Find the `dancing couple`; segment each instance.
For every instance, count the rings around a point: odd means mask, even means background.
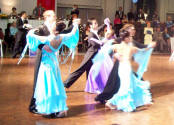
[[[66,102],[66,98],[67,98],[64,87],[61,77],[58,60],[56,55],[55,53],[64,45],[68,47],[69,49],[74,50],[77,44],[79,39],[79,35],[78,24],[80,24],[80,19],[74,19],[72,28],[69,33],[62,33],[65,26],[62,22],[56,22],[56,17],[54,11],[50,10],[46,10],[43,14],[45,21],[43,26],[36,29],[31,29],[27,35],[27,43],[32,51],[36,51],[38,48],[38,51],[36,61],[34,80],[34,84],[33,95],[29,108],[29,112],[40,114],[50,118],[55,118],[66,117],[68,108]]]

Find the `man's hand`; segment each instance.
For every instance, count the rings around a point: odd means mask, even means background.
[[[104,24],[108,25],[106,26],[110,25],[110,21],[109,18],[105,18],[107,19],[104,19]]]

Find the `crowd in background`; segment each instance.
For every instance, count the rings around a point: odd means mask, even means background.
[[[174,40],[174,23],[171,17],[169,16],[167,17],[167,21],[165,22],[160,22],[157,12],[154,12],[153,16],[151,17],[148,16],[148,13],[146,13],[141,9],[136,13],[134,13],[132,9],[126,14],[124,12],[121,6],[115,13],[115,19],[114,19],[112,24],[111,24],[115,32],[116,37],[119,37],[119,32],[123,25],[127,23],[130,23],[135,25],[136,31],[135,40],[141,43],[148,44],[153,41],[157,42],[157,45],[155,49],[156,52],[165,53],[171,53],[174,49],[172,48],[174,45],[173,46]],[[16,34],[18,30],[16,26],[16,22],[12,22],[14,23],[8,23],[4,33],[3,34],[1,27],[0,30],[0,38],[4,41],[3,43],[4,53],[8,51],[8,52],[12,52],[14,49]],[[86,52],[87,48],[88,48],[88,44],[87,39],[88,41],[89,28],[86,24],[81,24],[79,30],[80,28],[80,38],[78,46],[78,51],[81,52]],[[79,15],[78,5],[74,5],[70,14],[64,19],[59,19],[58,17],[58,20],[63,20],[66,25],[67,29],[72,23],[73,18],[77,18]],[[45,10],[40,4],[39,6],[34,8],[33,12],[33,16],[37,18],[40,18]],[[8,15],[12,18],[16,18],[20,17],[20,14],[18,14],[15,7],[12,7],[12,12]],[[103,37],[101,33],[101,37]]]
[[[171,49],[174,41],[174,23],[171,17],[169,16],[167,17],[167,21],[165,22],[160,22],[159,17],[155,11],[152,17],[149,17],[148,13],[146,13],[141,9],[136,13],[134,13],[132,9],[126,14],[124,12],[121,6],[119,8],[115,13],[115,18],[112,24],[116,36],[119,37],[119,32],[122,27],[127,23],[135,24],[136,34],[134,39],[139,42],[141,43],[148,44],[153,41],[157,42],[157,47],[156,45],[155,51],[161,53],[171,53],[174,49]],[[87,49],[87,37],[90,31],[88,26],[84,24],[85,25],[80,25],[80,37],[79,46],[79,51],[86,51]],[[71,19],[71,15],[66,15],[68,16],[64,19],[63,19],[67,27]],[[101,32],[101,37],[103,37]]]

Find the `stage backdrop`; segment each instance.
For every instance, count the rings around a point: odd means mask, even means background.
[[[55,10],[55,0],[37,0],[37,4],[38,6],[41,2],[42,7],[43,7],[47,10]]]

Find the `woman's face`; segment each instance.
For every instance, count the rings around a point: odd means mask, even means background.
[[[147,23],[147,27],[151,27],[151,24],[149,23]]]
[[[127,43],[131,42],[131,37],[129,36],[130,37],[127,37],[123,40]]]

